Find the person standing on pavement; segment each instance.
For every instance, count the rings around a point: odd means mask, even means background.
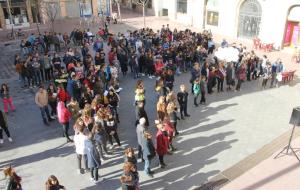
[[[168,152],[169,142],[168,132],[167,132],[162,124],[158,124],[157,126],[158,130],[156,136],[156,151],[159,157],[160,167],[165,169],[166,165],[164,161],[164,154],[165,156]]]
[[[7,120],[5,114],[1,109],[0,112],[0,144],[3,144],[4,140],[3,139],[3,129],[4,131],[5,132],[7,136],[9,141],[11,142],[13,141],[10,135],[10,133],[8,129]]]
[[[53,83],[50,83],[48,89],[47,88],[48,96],[48,103],[51,109],[51,116],[55,118],[57,115],[57,92],[55,87]]]
[[[170,118],[170,121],[174,128],[175,132],[175,136],[179,134],[178,130],[177,129],[177,121],[181,119],[177,116],[176,106],[174,102],[169,102],[167,108],[168,117]]]
[[[146,123],[146,119],[144,118],[140,118],[139,121],[139,123],[136,128],[137,137],[138,145],[138,158],[141,158],[143,161],[142,146],[142,139],[144,135],[144,133],[147,129]]]
[[[107,156],[109,154],[107,150],[107,134],[104,128],[101,123],[96,121],[92,130],[93,137],[96,144],[96,147],[98,151],[100,156],[101,156],[102,160],[105,160],[106,158],[103,153],[103,150]]]
[[[110,112],[107,121],[106,119],[105,125],[105,129],[108,135],[108,139],[110,143],[110,149],[112,149],[114,147],[112,139],[113,136],[114,138],[120,148],[121,146],[121,145],[119,137],[117,131],[117,123],[115,119],[111,113]]]
[[[237,69],[237,77],[238,81],[236,87],[236,91],[240,91],[240,88],[243,81],[245,81],[246,77],[246,68],[244,63],[240,64],[242,65]]]
[[[191,91],[192,89],[192,94],[194,93],[193,89],[194,83],[195,80],[200,77],[201,73],[200,66],[200,64],[196,62],[193,67],[191,71],[191,77],[190,82],[192,86]]]
[[[86,152],[87,158],[88,167],[90,170],[91,175],[91,179],[93,182],[97,182],[99,177],[98,170],[101,165],[101,161],[100,159],[99,152],[98,152],[94,143],[92,140],[92,133],[89,133],[87,138],[84,143],[85,145]]]
[[[138,125],[140,119],[143,118],[145,118],[146,121],[145,125],[148,126],[149,126],[149,122],[147,114],[144,108],[144,103],[142,102],[137,102],[136,108],[135,109],[136,117],[136,121],[135,125],[137,126],[137,123]]]
[[[45,90],[43,85],[41,85],[38,90],[38,91],[35,96],[35,103],[38,105],[39,109],[40,109],[44,124],[49,125],[49,122],[53,121],[55,119],[50,116],[50,115],[48,107],[48,94],[46,90]]]
[[[198,102],[198,98],[201,90],[200,87],[200,82],[199,78],[198,78],[194,80],[194,83],[192,89],[193,87],[194,101],[194,106],[197,107],[198,107],[198,103],[196,102]]]
[[[121,176],[120,180],[122,184],[122,190],[135,190],[139,189],[139,176],[138,172],[136,168],[132,163],[128,162],[126,162],[123,168],[124,172],[123,176]]]
[[[21,182],[22,178],[17,175],[14,169],[10,166],[7,168],[6,168],[3,170],[5,178],[7,178],[7,183],[6,190],[22,190],[22,187]]]
[[[201,94],[200,104],[205,104],[206,102],[205,95],[206,77],[205,76],[201,76],[200,84],[200,88]]]
[[[57,178],[55,177],[57,176],[52,175],[50,176],[49,177],[45,184],[46,188],[46,190],[66,190],[66,189],[62,184],[61,186]]]
[[[152,140],[152,136],[150,132],[146,131],[145,130],[142,140],[143,154],[143,158],[145,162],[144,169],[144,171],[148,176],[153,177],[154,172],[152,171],[151,170],[151,161],[156,155],[156,151]]]
[[[128,162],[132,163],[137,169],[137,160],[135,155],[134,152],[133,148],[129,147],[131,148],[127,148],[124,153],[125,154],[124,163]]]
[[[8,107],[10,107],[11,111],[15,111],[15,107],[12,101],[12,97],[10,96],[9,89],[8,85],[4,83],[4,84],[1,85],[0,94],[3,102],[4,108],[4,112],[7,113],[8,113]]]
[[[160,96],[156,106],[157,112],[157,118],[161,121],[163,121],[166,115],[166,111],[167,105],[165,99],[165,97],[164,96]]]
[[[177,93],[177,99],[180,106],[180,109],[181,119],[184,119],[184,115],[185,117],[189,117],[191,116],[187,113],[187,109],[188,95],[188,91],[187,93],[186,88],[184,84],[180,85],[180,92]]]
[[[57,107],[57,114],[59,123],[62,125],[64,133],[64,136],[67,140],[67,142],[73,142],[73,141],[69,136],[68,132],[69,128],[69,122],[71,118],[71,114],[67,108],[65,106],[64,102],[60,101],[59,100]]]
[[[82,123],[84,122],[78,122],[76,126],[77,133],[75,134],[74,138],[74,142],[77,156],[78,166],[78,174],[83,174],[84,172],[88,170],[87,157],[87,152],[85,144],[88,137],[83,133],[85,128],[85,125]],[[82,169],[82,165],[81,162],[83,158],[85,169],[85,170]]]

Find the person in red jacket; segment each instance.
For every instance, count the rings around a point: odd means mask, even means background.
[[[61,86],[59,86],[57,90],[57,96],[58,100],[64,102],[66,105],[67,101],[71,100],[70,99],[70,96],[65,89]]]
[[[157,125],[158,130],[156,136],[156,150],[159,157],[160,164],[161,168],[165,168],[166,166],[166,164],[164,162],[164,155],[166,155],[168,153],[169,141],[168,133],[165,128],[164,125],[160,124]]]
[[[62,125],[64,132],[64,136],[67,140],[67,142],[73,142],[73,141],[69,136],[68,132],[69,128],[69,122],[71,118],[71,114],[67,108],[65,107],[65,103],[63,101],[59,101],[57,107],[57,114],[59,123]]]
[[[175,149],[172,143],[172,141],[174,137],[174,127],[172,123],[171,124],[170,119],[169,117],[165,117],[163,122],[164,128],[167,131],[168,135],[169,143],[169,147],[170,151],[175,151],[176,149],[176,147]],[[170,154],[172,153],[170,152],[169,152]]]

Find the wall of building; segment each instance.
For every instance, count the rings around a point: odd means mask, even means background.
[[[219,0],[219,7],[217,10],[219,14],[218,26],[211,26],[206,23],[206,0],[188,0],[187,9],[187,14],[177,13],[177,0],[154,0],[154,10],[156,16],[161,16],[162,9],[168,9],[168,16],[170,20],[172,20],[199,28],[205,27],[205,29],[209,29],[213,32],[222,34],[226,36],[234,37],[238,37],[239,21],[239,16],[240,8],[242,4],[245,0]],[[263,42],[268,43],[274,43],[275,46],[278,47],[282,45],[284,34],[285,34],[287,17],[290,7],[294,5],[300,5],[300,1],[298,0],[281,1],[267,0],[256,0],[260,3],[262,10],[261,21],[259,33],[259,37]]]

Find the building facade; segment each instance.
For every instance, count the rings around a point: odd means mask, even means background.
[[[102,15],[110,15],[111,10],[109,5],[112,4],[113,0],[0,0],[0,28],[9,29],[12,27],[17,28],[28,27],[32,24],[37,22],[42,23],[46,23],[50,19],[48,15],[55,15],[55,19],[70,18],[88,17]]]
[[[156,16],[168,16],[170,19],[199,28],[205,29],[209,29],[213,32],[218,33],[235,38],[252,39],[255,37],[259,37],[264,43],[274,43],[274,47],[296,46],[300,45],[300,0],[153,0],[153,8]]]

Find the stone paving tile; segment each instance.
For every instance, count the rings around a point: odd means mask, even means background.
[[[216,190],[220,189],[232,181],[245,173],[263,161],[271,156],[276,152],[286,146],[290,136],[291,130],[290,130],[285,133],[281,135],[270,143],[264,146],[256,152],[253,154],[242,160],[236,164],[215,176],[208,181],[199,188],[196,189],[198,190],[209,190],[211,189]],[[296,129],[294,135],[294,139],[295,139],[300,136],[300,130]],[[220,179],[222,183],[214,183],[219,181],[220,181]]]

